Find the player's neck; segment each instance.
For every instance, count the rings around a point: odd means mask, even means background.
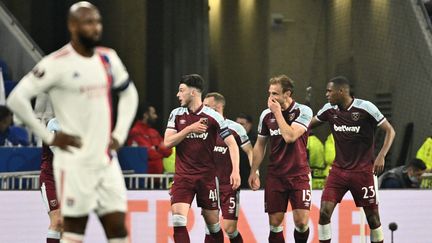
[[[340,108],[347,110],[352,103],[353,101],[353,97],[349,96],[345,98],[344,99],[341,105],[340,104]]]
[[[94,53],[94,48],[88,48],[81,44],[73,40],[71,40],[71,45],[76,52],[80,55],[86,57],[92,57]]]
[[[291,105],[293,101],[293,100],[292,98],[288,98],[287,101],[282,104],[281,105],[281,110],[284,111],[288,109]]]
[[[201,106],[202,106],[202,102],[201,99],[196,99],[194,100],[189,104],[188,108],[191,112],[196,113]]]

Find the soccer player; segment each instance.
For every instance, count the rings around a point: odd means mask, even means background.
[[[135,114],[138,101],[137,92],[124,66],[113,49],[96,47],[101,37],[102,26],[100,14],[96,7],[87,2],[78,2],[71,6],[68,17],[68,27],[71,37],[71,42],[59,50],[42,59],[31,72],[22,79],[10,95],[7,104],[26,125],[47,144],[58,148],[54,157],[53,166],[58,198],[60,201],[61,213],[64,219],[62,242],[82,242],[89,213],[94,210],[100,219],[109,243],[120,243],[127,242],[127,233],[125,225],[126,199],[126,188],[115,150],[124,142]],[[48,92],[56,117],[61,125],[61,131],[54,134],[48,131],[36,118],[30,103],[31,99],[41,92]],[[119,93],[117,125],[112,129],[113,124],[111,97],[112,90]]]
[[[240,204],[240,189],[233,190],[230,184],[230,176],[232,169],[231,160],[229,154],[228,147],[219,135],[216,142],[213,152],[216,165],[217,176],[219,184],[219,193],[220,207],[224,220],[223,224],[225,232],[226,232],[231,243],[238,243],[243,242],[242,236],[237,229],[237,223]],[[243,126],[229,119],[225,119],[229,129],[235,138],[237,143],[247,155],[250,162],[252,162],[253,150],[251,143]],[[224,110],[226,102],[224,96],[219,93],[214,92],[212,93],[208,93],[203,103],[207,106],[217,111],[220,115],[224,117]],[[206,232],[206,242],[211,242],[209,233]]]
[[[320,212],[318,233],[320,242],[326,243],[331,241],[331,232],[330,219],[336,204],[340,202],[347,191],[351,192],[357,207],[363,207],[370,229],[370,238],[372,242],[383,242],[384,237],[379,215],[377,196],[377,187],[374,176],[382,172],[384,167],[384,159],[392,144],[395,134],[394,129],[381,113],[375,105],[368,101],[355,98],[350,95],[350,87],[349,82],[345,77],[339,76],[330,80],[326,89],[326,97],[328,101],[312,120],[311,125],[312,129],[323,122],[328,122],[335,141],[336,155],[322,194]],[[386,135],[383,145],[377,157],[374,159],[374,133],[377,127],[384,130]]]
[[[47,234],[47,243],[59,243],[61,235],[62,227],[62,220],[60,212],[60,208],[56,193],[55,181],[53,171],[53,152],[50,147],[43,143],[42,152],[42,157],[41,170],[39,178],[40,182],[40,187],[43,201],[47,209],[50,221],[49,228]],[[54,118],[47,122],[47,127],[50,132],[55,132],[59,131],[59,125],[57,120]]]
[[[249,181],[250,187],[254,190],[259,189],[260,183],[258,175],[256,173],[264,157],[268,141],[270,149],[270,160],[266,179],[265,194],[265,210],[268,214],[270,226],[269,243],[275,243],[284,242],[283,229],[282,223],[289,201],[293,210],[293,218],[295,226],[294,233],[295,242],[300,243],[306,243],[309,235],[309,229],[308,225],[311,200],[310,169],[307,160],[307,154],[306,147],[308,132],[308,127],[312,117],[312,110],[307,106],[295,102],[292,97],[294,86],[292,80],[285,75],[270,78],[269,85],[268,109],[264,110],[260,117],[258,128],[258,138],[253,150],[253,161]]]
[[[179,90],[177,94],[181,107],[175,109],[171,112],[165,133],[164,143],[168,147],[176,146],[176,158],[174,182],[171,189],[171,200],[172,218],[174,229],[174,242],[179,243],[191,242],[186,228],[188,211],[195,195],[197,199],[197,205],[202,208],[202,214],[214,242],[223,242],[223,234],[219,224],[218,197],[216,181],[215,163],[213,157],[213,151],[217,137],[220,136],[228,146],[233,169],[230,174],[230,183],[234,191],[240,186],[239,163],[239,151],[235,139],[231,134],[222,116],[212,109],[202,105],[203,79],[196,74],[182,76],[179,86]]]

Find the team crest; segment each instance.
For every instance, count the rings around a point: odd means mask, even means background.
[[[273,118],[271,118],[270,121],[272,123],[274,123],[276,120]]]
[[[182,119],[178,122],[183,125],[186,123],[186,120]]]
[[[288,119],[289,121],[293,121],[295,118],[295,113],[291,113],[290,115],[289,113]]]
[[[32,71],[32,73],[35,77],[40,79],[41,78],[44,76],[45,72],[44,70],[40,70],[39,68],[35,67]]]
[[[351,117],[353,121],[358,121],[360,118],[360,113],[358,112],[353,112],[352,114],[351,112]]]
[[[76,201],[72,198],[67,198],[66,200],[66,204],[69,208],[70,207],[74,206],[75,202]]]
[[[57,206],[57,202],[58,203],[56,199],[52,199],[54,200],[50,200],[50,206],[53,207]]]

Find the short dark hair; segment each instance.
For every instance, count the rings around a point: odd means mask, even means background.
[[[329,82],[332,82],[335,86],[340,87],[344,87],[348,88],[350,87],[350,83],[348,79],[344,76],[338,76],[331,78]]]
[[[12,113],[6,106],[2,105],[0,105],[0,121],[5,119],[7,117],[12,115]]]
[[[415,158],[410,161],[409,166],[417,170],[426,170],[427,167],[426,166],[423,160],[416,158]]]
[[[203,78],[200,75],[196,74],[183,75],[179,83],[180,84],[184,84],[188,86],[189,87],[193,87],[201,91],[202,92],[204,92],[204,82]]]
[[[240,113],[237,117],[237,118],[241,118],[246,120],[250,123],[253,123],[253,119],[251,115],[244,113]]]
[[[220,103],[224,106],[226,105],[226,101],[224,96],[221,94],[217,92],[210,92],[212,93],[208,93],[205,98],[209,98],[213,97],[216,102]]]
[[[284,93],[288,91],[291,91],[291,95],[293,93],[294,89],[294,81],[287,76],[285,75],[281,75],[273,77],[269,80],[269,85],[280,84]]]

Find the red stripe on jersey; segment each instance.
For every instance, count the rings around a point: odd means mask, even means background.
[[[110,114],[110,123],[109,136],[111,139],[111,134],[113,125],[112,116],[113,116],[112,105],[112,99],[111,90],[113,79],[113,77],[111,71],[111,66],[108,60],[104,58],[103,54],[99,53],[100,59],[103,65],[104,69],[106,73],[107,79],[107,96]],[[112,160],[112,158],[109,146],[110,145],[109,143],[106,151],[107,155],[110,159],[110,164]]]
[[[60,190],[59,194],[60,198],[60,205],[62,205],[64,197],[63,198],[64,192],[64,180],[65,174],[64,170],[61,170],[60,173]]]

